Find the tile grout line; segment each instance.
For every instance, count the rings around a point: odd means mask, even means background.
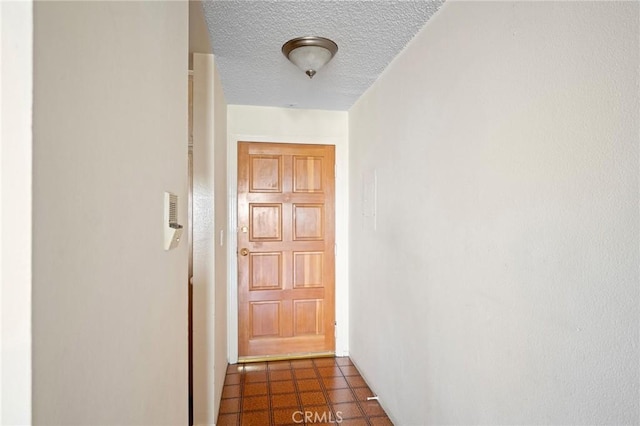
[[[235,368],[239,368],[238,374],[240,375],[239,386],[240,395],[239,396],[239,411],[237,419],[237,426],[241,426],[243,411],[244,387],[245,376],[244,378],[244,365],[239,366]]]
[[[295,370],[294,366],[293,366],[290,361],[290,366],[291,370],[292,380],[297,401],[298,401],[298,408],[302,410],[304,410],[304,406],[303,406],[299,388],[298,389],[297,381],[297,377],[294,370]]]
[[[326,401],[326,404],[330,411],[333,415],[335,420],[335,414],[331,400],[330,400],[328,392],[324,384],[322,376],[320,374],[319,368],[316,364],[315,360],[313,360],[312,364],[318,380],[322,391]],[[337,365],[334,357],[334,366],[336,366]]]
[[[348,386],[354,397],[356,405],[361,412],[368,426],[372,426],[368,415],[361,405],[357,394],[349,381],[346,376],[344,376],[346,382]],[[351,363],[351,367],[355,368],[358,373],[358,377],[362,379],[367,386],[368,389],[371,389],[362,376],[357,368],[349,358],[349,362]],[[340,365],[340,371],[344,374],[344,372]]]
[[[267,361],[265,365],[265,369],[267,389],[267,403],[269,414],[270,421],[270,425],[275,425],[275,414],[272,406],[271,395],[271,391],[270,370],[269,368],[271,364]]]
[[[292,392],[281,392],[277,395],[285,395],[293,392],[294,397],[297,402],[298,406],[294,408],[298,409],[301,407],[301,401],[299,397],[295,380],[294,368],[293,367],[290,360],[286,360],[288,367],[287,369],[283,369],[273,370],[276,371],[281,372],[285,371],[289,372],[291,384],[292,384],[293,390]],[[279,383],[284,383],[288,381],[285,379],[275,381]],[[293,408],[294,407],[279,407],[279,409],[285,410],[289,408]],[[274,426],[275,424],[275,408],[274,410],[273,416],[274,420]]]

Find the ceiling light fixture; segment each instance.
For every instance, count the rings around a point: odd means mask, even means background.
[[[329,39],[321,37],[311,36],[295,38],[286,42],[282,47],[283,54],[311,78],[315,75],[317,71],[330,61],[337,51],[338,47],[336,43]]]

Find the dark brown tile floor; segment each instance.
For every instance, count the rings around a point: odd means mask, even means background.
[[[229,365],[223,391],[217,426],[238,425],[270,426],[275,425],[319,425],[370,426],[393,425],[377,401],[368,401],[367,397],[374,396],[348,357],[339,357]]]

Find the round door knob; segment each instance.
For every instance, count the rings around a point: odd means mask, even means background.
[[[247,248],[243,248],[240,250],[240,254],[243,256],[247,256],[249,254],[249,250]]]

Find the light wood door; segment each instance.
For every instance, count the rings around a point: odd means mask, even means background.
[[[334,287],[335,263],[334,173],[335,151],[333,146],[239,142],[238,150],[238,250],[239,356],[241,360],[253,357],[292,356],[304,354],[335,352],[335,320]]]

